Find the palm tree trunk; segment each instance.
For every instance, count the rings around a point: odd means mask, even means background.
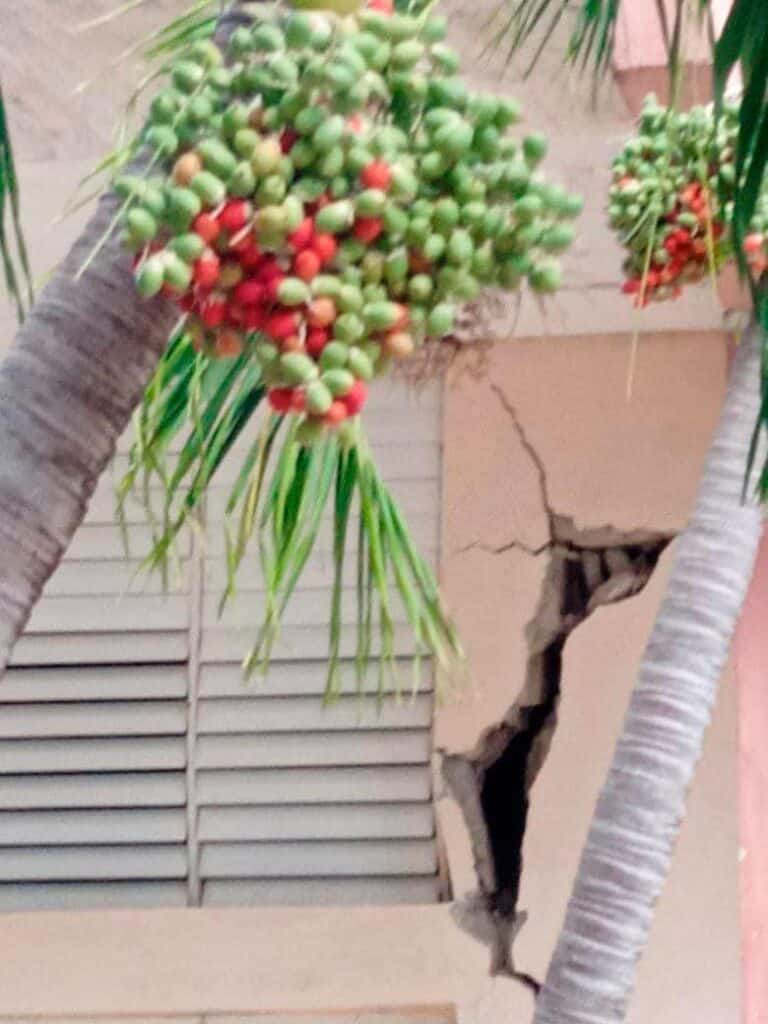
[[[129,257],[115,238],[108,243],[79,282],[74,277],[116,212],[116,199],[109,194],[100,201],[93,217],[38,301],[0,366],[0,675],[42,589],[81,522],[98,479],[109,460],[165,344],[177,312],[167,299],[140,302],[133,284]]]
[[[114,234],[79,282],[75,277],[96,244],[107,231],[118,209],[118,199],[110,192],[100,199],[97,209],[23,325],[0,368],[0,678],[44,585],[56,567],[84,516],[94,488],[145,389],[178,314],[178,308],[164,297],[141,302],[134,287],[129,258]],[[233,29],[253,19],[238,9],[245,0],[229,0],[216,24],[215,41],[225,47]],[[142,172],[141,156],[131,171]]]
[[[604,1024],[624,1020],[639,958],[647,941],[656,902],[668,873],[674,844],[683,815],[687,788],[692,778],[732,635],[751,577],[762,525],[761,509],[753,502],[742,502],[744,473],[751,436],[759,412],[760,348],[765,339],[757,325],[752,324],[736,355],[720,423],[710,450],[690,524],[680,539],[669,585],[649,641],[609,773],[595,811],[562,930],[536,1008],[534,1024]]]

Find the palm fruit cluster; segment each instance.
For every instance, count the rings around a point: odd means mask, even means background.
[[[520,117],[514,101],[470,92],[458,75],[459,58],[444,42],[445,19],[432,15],[412,16],[390,12],[387,0],[374,0],[375,5],[348,17],[265,6],[252,25],[234,30],[225,53],[211,41],[196,42],[172,67],[169,84],[154,98],[144,136],[160,174],[118,179],[115,189],[125,198],[124,237],[135,253],[135,284],[144,297],[163,292],[175,298],[186,313],[194,345],[211,357],[229,358],[248,350],[260,363],[273,409],[305,416],[307,437],[357,414],[365,403],[368,381],[427,342],[450,334],[457,304],[474,298],[482,287],[518,288],[525,281],[539,294],[555,291],[561,278],[557,254],[570,246],[581,200],[546,182],[536,169],[548,149],[543,135],[531,134],[519,141],[506,132]]]
[[[750,232],[744,237],[743,248],[747,263],[753,276],[757,279],[768,270],[768,192],[764,191],[758,198],[755,213],[750,224]]]
[[[692,283],[719,269],[732,252],[726,228],[731,216],[736,173],[734,161],[738,124],[738,106],[726,105],[719,119],[711,107],[696,107],[686,113],[664,107],[651,95],[646,101],[640,120],[638,134],[629,140],[613,164],[613,179],[609,194],[609,220],[626,250],[624,292],[634,296],[636,305],[677,297],[685,284]],[[760,250],[764,258],[766,250],[761,244]]]

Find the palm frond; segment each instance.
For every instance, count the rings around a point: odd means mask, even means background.
[[[501,0],[491,19],[491,24],[501,24],[493,35],[491,46],[495,48],[503,46],[507,49],[507,59],[511,60],[518,52],[530,45],[535,49],[526,71],[526,75],[531,73],[545,49],[554,31],[566,14],[571,16],[572,26],[564,56],[567,62],[579,66],[583,70],[591,67],[595,79],[601,78],[610,65],[614,45],[616,28],[621,0]]]
[[[622,0],[500,0],[489,24],[499,26],[493,35],[491,47],[506,47],[508,61],[530,45],[534,51],[526,70],[526,76],[532,71],[564,16],[570,15],[572,25],[564,55],[565,61],[576,66],[583,72],[589,71],[597,82],[610,70]],[[654,6],[666,52],[671,82],[679,84],[685,59],[683,49],[685,17],[689,11],[688,0],[675,0],[674,17],[670,20],[665,0],[654,0]],[[711,21],[712,0],[697,0],[693,13],[703,25]]]
[[[736,241],[740,242],[753,215],[768,163],[768,5],[759,0],[736,0],[715,49],[714,64],[714,80],[717,104],[722,105],[730,76],[738,65],[741,69],[744,86],[736,154],[737,179],[742,185],[736,192],[734,207],[734,233]]]
[[[6,289],[15,308],[19,324],[23,321],[26,311],[34,301],[33,285],[21,223],[18,179],[16,173],[8,121],[2,89],[0,85],[0,252]]]
[[[749,456],[745,479],[750,479],[759,448],[758,441],[761,432],[768,431],[768,284],[764,275],[758,282],[747,274],[743,253],[743,241],[755,211],[768,169],[768,5],[762,0],[735,0],[722,33],[715,46],[714,67],[714,80],[717,105],[723,104],[730,77],[736,68],[740,68],[743,81],[743,94],[736,151],[737,187],[733,203],[732,228],[734,247],[742,273],[750,283],[757,318],[763,328],[764,343],[761,376],[762,398],[760,414]],[[768,461],[759,476],[759,489],[763,500],[768,499]]]
[[[358,514],[356,650],[358,685],[362,689],[372,659],[378,661],[377,699],[382,700],[392,681],[396,694],[402,689],[396,668],[396,621],[402,613],[416,640],[413,686],[418,687],[421,658],[434,656],[444,678],[459,681],[464,659],[457,633],[443,607],[434,574],[420,556],[403,517],[376,468],[367,443],[358,426],[352,439],[332,433],[308,446],[299,439],[297,418],[270,413],[264,419],[255,440],[240,453],[241,465],[228,492],[224,525],[227,575],[219,611],[236,595],[236,578],[251,541],[255,542],[265,588],[265,612],[252,649],[244,661],[246,673],[266,668],[280,633],[281,621],[330,509],[333,567],[326,702],[340,695],[339,669],[344,628],[345,567],[352,561],[349,538],[352,513]],[[205,495],[224,461],[260,409],[264,393],[258,364],[247,354],[228,360],[212,360],[196,352],[182,323],[174,333],[135,417],[135,440],[129,454],[129,466],[118,487],[118,509],[127,544],[131,541],[127,523],[127,502],[138,499],[153,530],[153,544],[143,568],[160,571],[164,581],[179,558],[175,546],[187,524],[199,528]]]

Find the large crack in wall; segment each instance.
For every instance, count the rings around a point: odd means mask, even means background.
[[[674,535],[646,530],[621,531],[609,526],[579,529],[569,517],[554,512],[550,501],[545,467],[502,389],[493,387],[522,445],[536,469],[549,538],[535,549],[516,539],[496,548],[474,543],[463,550],[480,549],[494,555],[517,548],[532,557],[547,557],[547,565],[536,610],[526,629],[527,655],[522,689],[501,722],[485,731],[471,752],[443,755],[442,770],[447,786],[461,808],[471,840],[478,883],[478,892],[455,906],[459,924],[491,948],[491,973],[512,976],[537,992],[537,981],[514,967],[513,942],[528,915],[518,908],[523,846],[533,784],[547,756],[556,724],[561,687],[563,650],[571,633],[599,607],[628,599],[644,588]]]

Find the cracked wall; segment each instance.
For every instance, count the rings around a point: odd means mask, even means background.
[[[725,356],[717,336],[643,336],[633,402],[624,399],[629,340],[625,337],[516,342],[493,350],[485,379],[455,373],[446,388],[444,582],[472,657],[475,684],[459,705],[439,710],[435,741],[444,756],[445,802],[458,792],[465,820],[450,818],[455,843],[465,842],[473,881],[454,893],[456,922],[489,948],[489,971],[516,975],[520,1013],[530,1013],[531,990],[544,971],[562,916],[591,811],[610,756],[642,648],[663,589],[670,540],[683,524],[722,391]],[[674,871],[676,876],[659,914],[658,937],[645,962],[635,1010],[637,1020],[660,1019],[674,1007],[676,1021],[736,1019],[703,1016],[705,1006],[736,1007],[738,996],[735,874],[727,872],[735,852],[731,756],[734,741],[729,703],[717,719]],[[699,963],[722,957],[727,969],[701,982]],[[696,957],[679,955],[680,938],[698,929]],[[714,815],[720,826],[714,842],[705,820]],[[699,853],[703,833],[711,849],[705,859]],[[690,993],[690,1006],[679,1007],[679,992]],[[714,884],[706,867],[716,865]]]
[[[471,840],[478,879],[479,899],[472,904],[475,917],[484,915],[491,956],[491,972],[517,977],[535,990],[536,981],[515,969],[512,942],[524,920],[518,907],[523,864],[522,854],[532,787],[546,759],[558,722],[558,708],[562,686],[563,652],[572,632],[600,607],[632,598],[644,588],[673,535],[640,531],[622,533],[611,528],[577,530],[571,521],[546,508],[552,536],[542,548],[526,551],[532,557],[544,556],[547,564],[536,609],[525,630],[527,650],[521,691],[499,724],[489,727],[469,753],[445,753],[442,764],[443,778],[463,812]],[[547,498],[547,474],[515,418],[514,423],[527,452],[534,458],[539,474],[543,501]],[[500,551],[515,548],[513,541]],[[515,416],[507,402],[504,407]]]

